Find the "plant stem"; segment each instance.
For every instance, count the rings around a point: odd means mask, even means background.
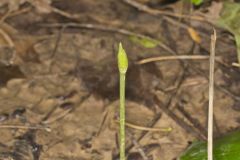
[[[120,75],[120,112],[120,147],[120,160],[125,160],[125,80],[126,74],[128,67],[128,60],[127,55],[123,48],[121,43],[119,44],[118,57],[118,67]]]
[[[125,160],[125,80],[126,74],[120,73],[120,160]]]

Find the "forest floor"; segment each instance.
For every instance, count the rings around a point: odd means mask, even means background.
[[[112,0],[38,0],[34,1],[28,0],[0,0],[0,155],[0,160],[118,160],[118,109],[119,105],[118,96],[119,91],[118,86],[117,51],[119,42],[122,42],[129,58],[129,69],[127,73],[126,104],[126,121],[127,147],[126,152],[129,160],[172,160],[177,158],[193,140],[206,140],[207,134],[207,128],[209,60],[211,37],[214,26],[217,32],[215,76],[214,117],[214,136],[218,137],[240,127],[240,77],[239,68],[232,65],[237,59],[237,51],[233,36],[223,29],[212,24],[209,18],[218,15],[222,2],[207,3],[195,8],[179,1],[168,4],[164,4],[156,1]],[[188,59],[177,59],[180,55],[185,55]],[[154,58],[152,62],[144,63],[148,58]]]

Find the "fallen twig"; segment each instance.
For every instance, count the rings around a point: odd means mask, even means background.
[[[29,130],[27,129],[38,130],[44,130],[48,132],[51,132],[51,129],[47,127],[41,126],[29,126],[15,125],[0,125],[0,129],[25,129]]]
[[[213,108],[214,90],[214,67],[215,59],[214,61],[215,56],[215,52],[216,36],[216,32],[214,28],[214,32],[212,36],[211,34],[211,43],[210,60],[209,77],[209,100],[208,117],[208,160],[213,160]]]
[[[153,62],[159,61],[172,60],[200,60],[209,59],[209,56],[201,55],[175,55],[171,56],[162,56],[147,58],[141,60],[136,63],[139,64],[143,64]]]

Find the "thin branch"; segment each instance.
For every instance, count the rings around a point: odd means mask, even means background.
[[[143,64],[153,62],[159,61],[172,60],[200,60],[209,59],[209,56],[201,55],[175,55],[171,56],[162,56],[147,58],[141,60],[136,63],[139,64]]]
[[[210,57],[209,80],[209,100],[208,117],[208,160],[213,160],[213,108],[214,90],[214,65],[215,59],[214,61],[215,56],[215,52],[216,36],[216,32],[214,28],[213,30],[214,32],[212,36],[211,34],[211,46]]]
[[[171,127],[163,128],[153,128],[149,127],[141,126],[127,122],[125,122],[125,126],[138,130],[144,131],[155,132],[168,132],[172,131],[172,128]],[[115,122],[118,123],[120,122],[116,120]]]

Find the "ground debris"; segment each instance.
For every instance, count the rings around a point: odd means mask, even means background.
[[[0,128],[0,159],[33,160],[112,160],[118,158],[118,115],[119,73],[117,67],[116,46],[121,41],[128,54],[129,60],[129,69],[127,73],[126,113],[127,123],[132,125],[126,126],[127,134],[127,153],[129,160],[136,159],[161,160],[171,160],[177,157],[186,147],[188,143],[197,139],[191,131],[195,130],[205,136],[208,95],[208,60],[198,60],[194,61],[188,57],[209,56],[210,33],[212,29],[207,18],[202,21],[199,17],[217,18],[223,2],[204,2],[202,6],[194,7],[188,3],[186,7],[182,1],[174,1],[150,0],[124,0],[120,1],[112,0],[97,1],[93,0],[70,1],[60,0],[1,0],[0,5],[1,22],[0,29],[0,126],[12,126],[11,128]],[[230,34],[223,29],[217,28],[218,39],[216,47],[216,55],[215,82],[215,103],[214,117],[216,123],[214,133],[218,136],[232,129],[239,128],[240,124],[239,107],[239,70],[231,65],[236,59],[236,47]],[[176,59],[161,61],[154,61],[144,64],[137,64],[139,60],[157,57],[168,57],[170,56],[178,57],[187,56],[188,60]],[[150,129],[172,127],[172,132],[154,132]],[[190,126],[188,130],[178,124],[173,117],[178,117],[178,120]],[[144,42],[145,46],[139,45],[132,41],[133,35],[137,35],[140,44]],[[26,126],[47,127],[51,132],[41,129],[31,129]],[[146,37],[155,41],[146,41]],[[14,126],[23,126],[24,128],[18,128]],[[144,131],[135,126],[140,126]],[[158,101],[153,100],[157,97]]]

